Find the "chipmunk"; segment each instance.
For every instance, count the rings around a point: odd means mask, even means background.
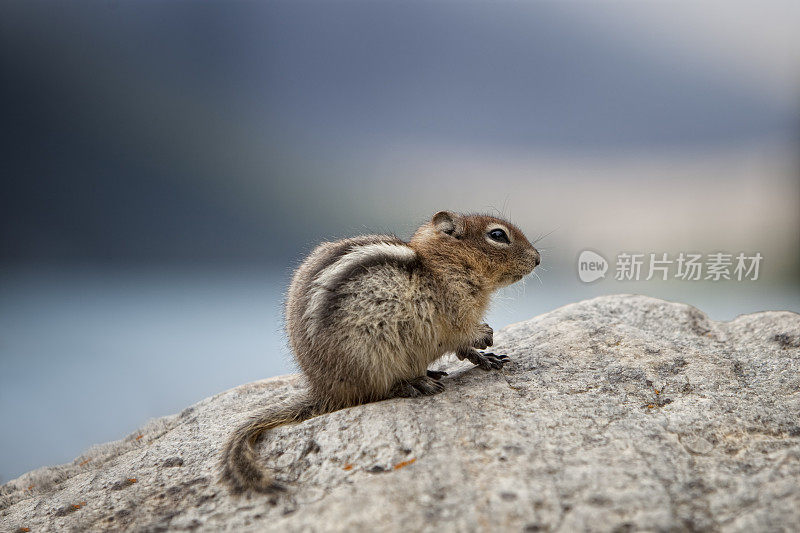
[[[291,347],[308,384],[307,392],[282,405],[271,406],[238,429],[228,440],[221,459],[222,479],[236,494],[244,491],[271,492],[284,488],[258,462],[254,445],[266,430],[348,407],[389,398],[431,395],[445,390],[441,379],[446,373],[427,370],[429,365],[450,351],[485,370],[500,369],[508,360],[507,356],[478,352],[493,344],[493,329],[481,321],[494,291],[520,280],[540,263],[540,254],[517,227],[502,219],[481,215],[463,215],[441,210],[417,230],[408,243],[392,235],[368,235],[320,244],[297,269],[290,284],[285,310],[287,331]]]

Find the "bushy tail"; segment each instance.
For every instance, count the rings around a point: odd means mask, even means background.
[[[264,432],[287,423],[300,422],[322,413],[320,408],[306,394],[265,410],[237,429],[230,438],[226,445],[221,459],[222,479],[235,494],[251,490],[264,493],[279,491],[283,488],[260,463],[254,446]]]

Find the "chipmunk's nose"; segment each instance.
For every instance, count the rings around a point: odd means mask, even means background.
[[[529,251],[533,259],[534,265],[534,267],[539,265],[541,261],[540,260],[540,255],[537,249],[533,248],[532,247]]]

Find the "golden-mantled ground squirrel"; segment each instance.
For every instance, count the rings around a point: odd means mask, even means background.
[[[221,462],[222,478],[235,493],[250,490],[269,492],[282,488],[258,462],[254,444],[265,431],[286,423],[303,421],[313,416],[356,405],[394,397],[410,397],[435,394],[444,390],[441,379],[445,373],[426,370],[429,365],[450,351],[484,369],[501,369],[508,356],[478,352],[493,344],[493,329],[481,321],[493,291],[527,276],[541,260],[539,254],[518,228],[506,221],[491,216],[463,215],[442,211],[418,229],[409,242],[387,235],[364,236],[320,244],[294,273],[286,304],[286,326],[292,350],[308,382],[307,393],[285,404],[268,408],[234,432],[225,448]]]

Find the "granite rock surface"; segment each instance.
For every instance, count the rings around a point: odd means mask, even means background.
[[[180,413],[153,421],[121,441],[96,446],[72,463],[33,471],[0,487],[0,530],[45,531],[137,530],[336,531],[380,530],[429,531],[767,531],[796,530],[800,521],[800,315],[789,312],[767,312],[742,316],[730,322],[713,322],[694,307],[640,296],[617,294],[572,304],[496,332],[494,353],[507,353],[512,359],[502,371],[486,372],[449,357],[432,368],[449,371],[444,394],[418,399],[395,399],[347,409],[274,430],[261,444],[262,459],[289,488],[283,494],[233,497],[218,481],[218,454],[229,433],[259,408],[297,394],[303,386],[300,376],[284,376],[243,385],[199,402]]]

